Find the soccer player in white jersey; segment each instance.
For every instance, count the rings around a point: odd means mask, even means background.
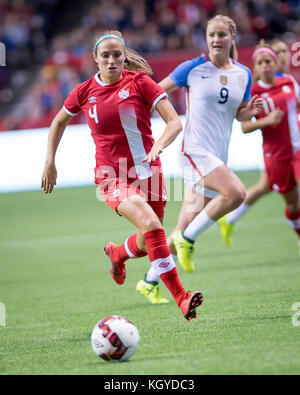
[[[264,167],[261,171],[259,181],[247,190],[247,195],[245,200],[240,207],[230,213],[219,220],[221,235],[226,246],[230,246],[232,243],[232,236],[235,226],[236,221],[243,217],[259,199],[271,192],[268,175]],[[291,56],[288,45],[280,40],[276,39],[271,42],[271,46],[277,57],[277,71],[276,75],[282,77],[289,75],[294,82],[296,95],[298,99],[298,112],[300,107],[300,89],[298,84],[294,78],[290,74],[290,62]],[[260,129],[266,126],[279,124],[281,121],[284,114],[282,111],[276,108],[267,115],[267,116],[256,121],[252,121],[251,128],[255,126]]]
[[[199,235],[215,223],[224,215],[238,207],[244,201],[246,194],[246,189],[240,180],[226,165],[233,120],[237,119],[241,121],[247,120],[260,113],[262,106],[262,100],[256,97],[250,98],[251,74],[249,70],[232,59],[235,51],[236,25],[230,18],[219,15],[209,21],[206,34],[209,54],[180,64],[170,75],[160,82],[160,86],[168,93],[182,87],[186,87],[187,93],[187,122],[185,127],[182,148],[180,156],[184,180],[186,185],[184,199],[176,228],[172,232],[168,239],[168,244],[172,254],[177,255],[178,261],[187,272],[194,272],[193,254],[195,241]],[[146,274],[145,281],[157,281],[152,270]]]

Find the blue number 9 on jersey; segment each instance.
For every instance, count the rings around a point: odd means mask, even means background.
[[[228,89],[224,87],[222,88],[221,88],[220,92],[220,96],[222,100],[219,100],[218,103],[223,104],[224,104],[228,101],[229,93]]]

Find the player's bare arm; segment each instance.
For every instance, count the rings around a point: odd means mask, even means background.
[[[250,101],[241,103],[241,104],[237,112],[236,119],[239,121],[245,121],[249,120],[254,116],[256,116],[262,111],[263,107],[263,99],[259,98],[258,95],[256,95],[252,97]]]
[[[46,194],[53,192],[54,185],[56,185],[57,173],[55,163],[55,157],[58,146],[65,129],[72,116],[68,115],[64,109],[62,108],[51,123],[48,141],[47,153],[46,157],[44,170],[42,175],[41,186]]]
[[[274,110],[269,114],[265,117],[254,121],[246,121],[242,122],[242,129],[243,133],[249,133],[259,129],[262,129],[269,126],[273,125],[278,124],[281,122],[284,115],[284,112],[277,108]]]
[[[163,80],[159,82],[159,85],[168,93],[172,93],[170,92],[174,91],[179,88],[169,76],[163,79]]]
[[[163,134],[153,146],[147,157],[143,159],[143,162],[148,162],[155,161],[162,152],[164,148],[171,144],[182,130],[182,125],[179,117],[172,105],[168,99],[161,99],[156,106],[157,111],[165,122],[166,126],[165,130]]]

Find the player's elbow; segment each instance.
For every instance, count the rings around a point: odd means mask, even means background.
[[[247,133],[248,129],[247,131],[247,123],[245,122],[241,122],[241,129],[243,133]]]
[[[52,129],[54,128],[61,129],[61,128],[66,126],[66,124],[56,116],[52,121],[50,128]]]
[[[251,121],[243,121],[245,122],[241,122],[241,128],[243,133],[248,133],[252,131],[253,131],[253,126]]]
[[[176,127],[178,134],[183,130],[183,126],[181,121],[179,117],[176,121]]]
[[[177,115],[176,117],[174,117],[167,122],[168,126],[169,127],[170,127],[172,131],[172,135],[177,136],[183,129],[183,127],[180,119]]]

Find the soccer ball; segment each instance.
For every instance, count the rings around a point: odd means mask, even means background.
[[[106,361],[114,361],[121,362],[128,360],[136,351],[138,347],[140,338],[138,330],[132,322],[121,316],[114,315],[98,322],[92,331],[91,340],[92,348],[96,355],[97,355]]]

